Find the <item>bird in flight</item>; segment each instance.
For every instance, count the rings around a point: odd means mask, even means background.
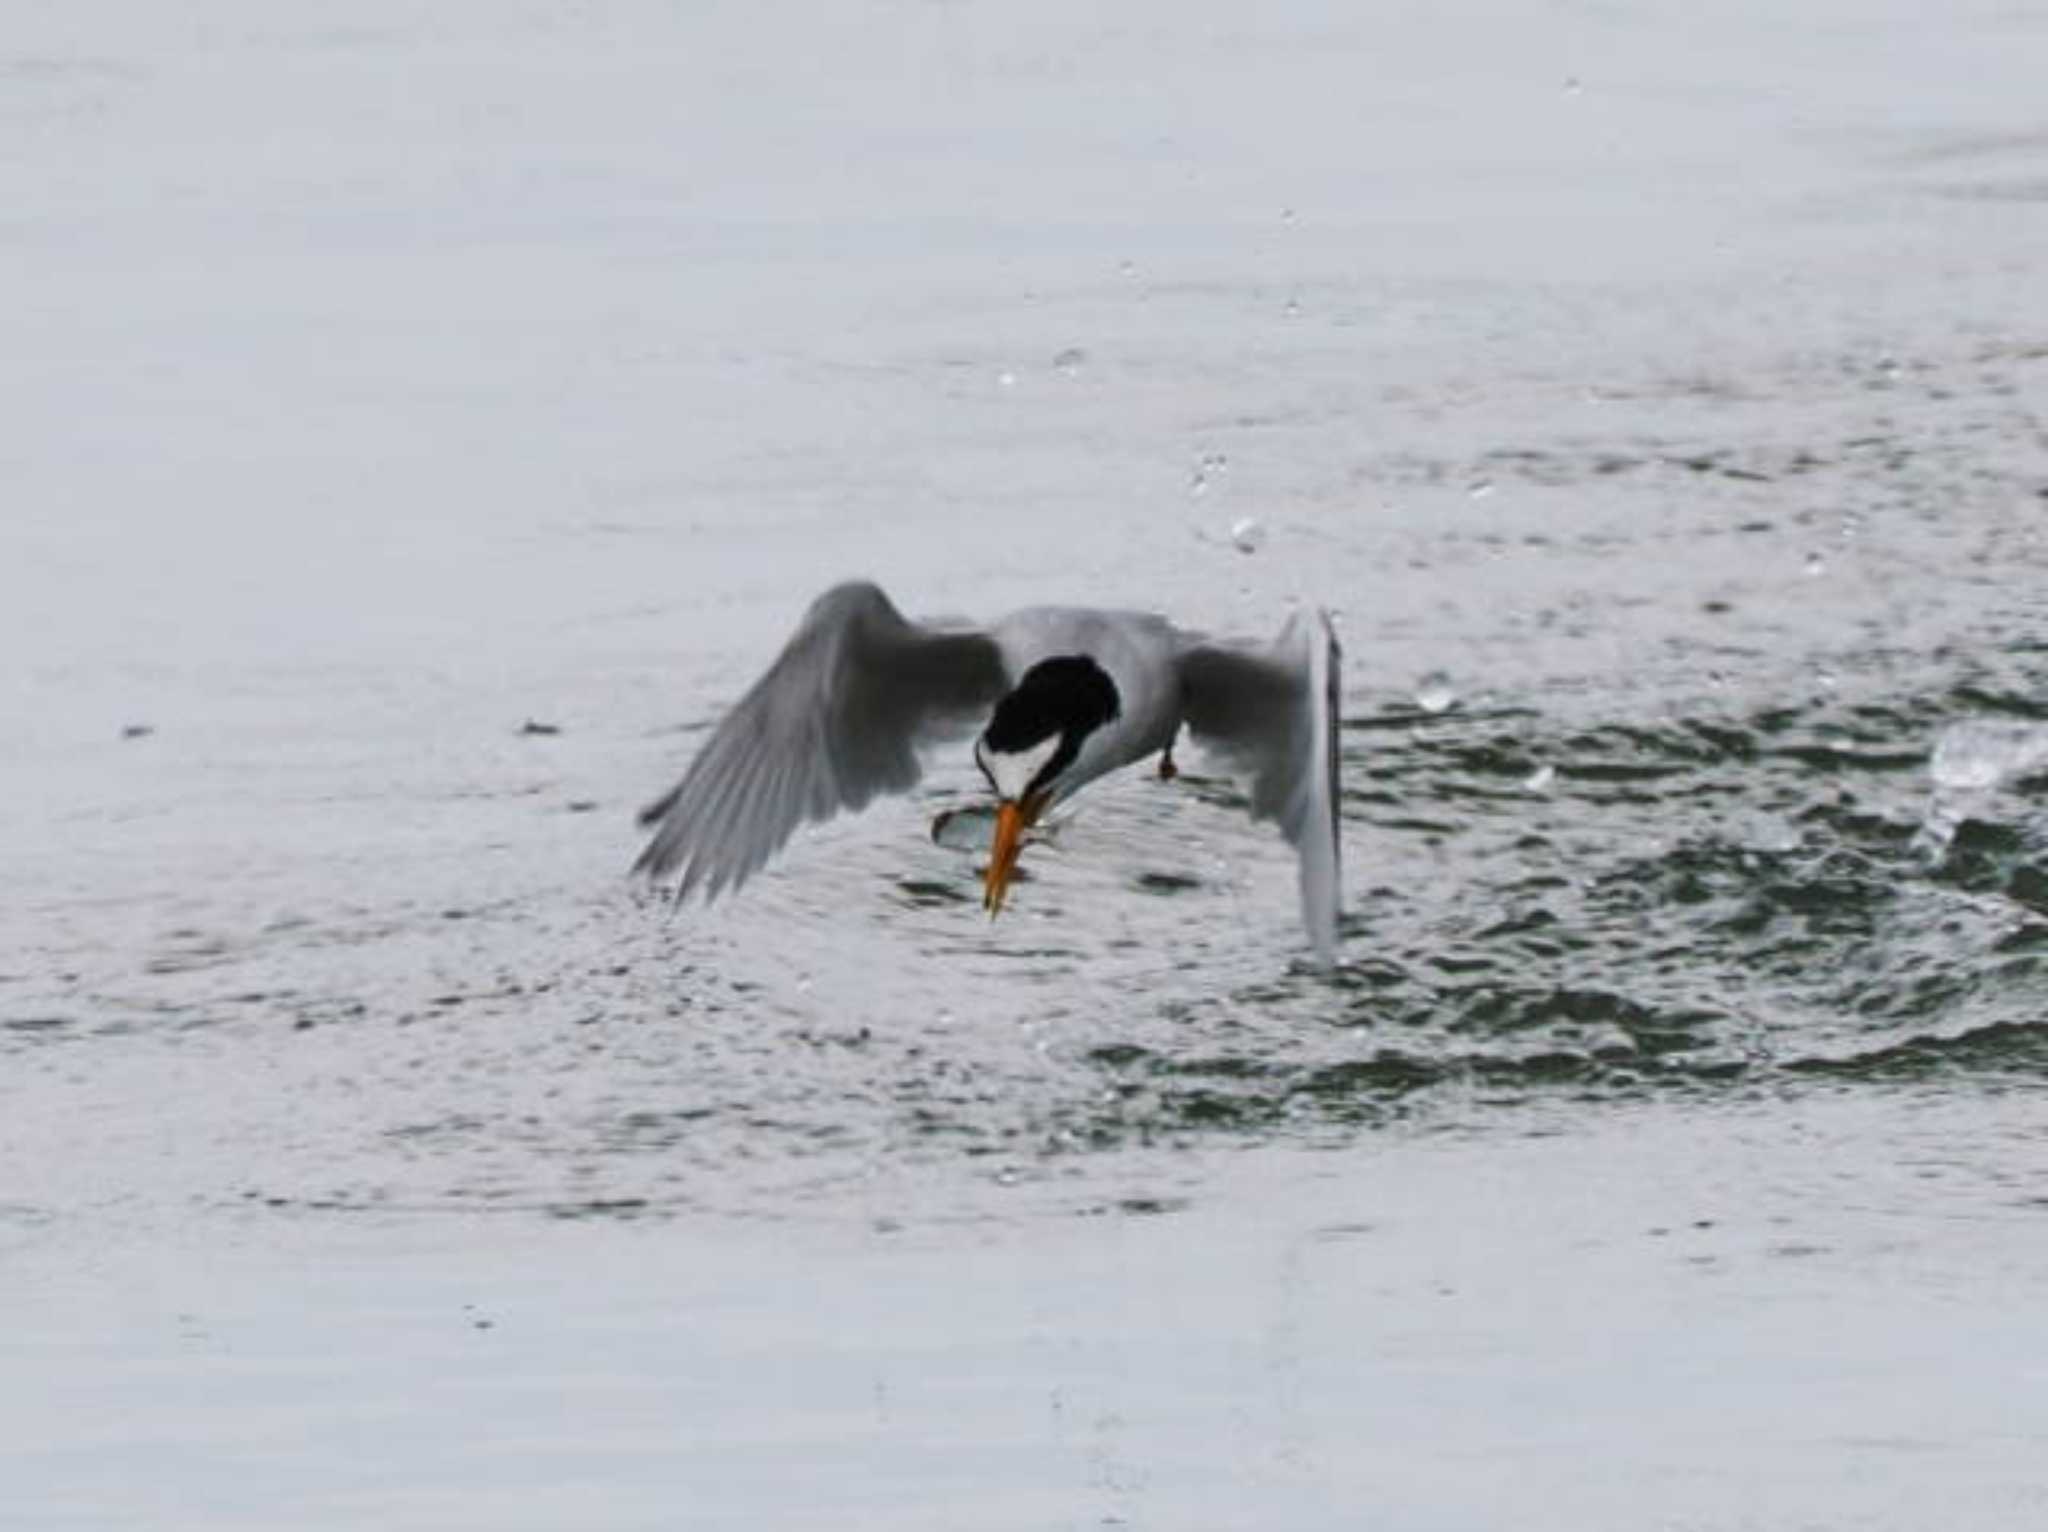
[[[1325,611],[1296,613],[1271,645],[1212,642],[1144,613],[1065,607],[1030,607],[981,628],[907,621],[877,585],[859,580],[836,585],[814,601],[779,657],[721,721],[679,782],[639,816],[653,832],[633,871],[659,882],[673,881],[679,899],[736,889],[780,850],[800,824],[863,808],[879,794],[908,792],[920,778],[919,749],[980,727],[974,759],[997,799],[993,842],[984,877],[984,904],[993,917],[1005,902],[1027,832],[1053,807],[1099,776],[1158,754],[1161,776],[1173,776],[1172,750],[1181,728],[1249,779],[1251,814],[1276,822],[1299,856],[1301,909],[1309,940],[1322,963],[1334,961],[1340,904],[1338,749],[1341,650]]]

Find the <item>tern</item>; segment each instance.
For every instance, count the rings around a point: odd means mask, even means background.
[[[1181,729],[1248,778],[1252,816],[1276,822],[1298,854],[1302,916],[1319,961],[1334,962],[1340,903],[1339,756],[1340,648],[1326,611],[1298,611],[1272,644],[1214,642],[1147,613],[1053,606],[1024,609],[983,628],[908,621],[876,584],[853,580],[816,598],[778,658],[719,723],[680,781],[639,816],[654,832],[632,870],[657,882],[673,882],[678,900],[736,889],[778,852],[801,824],[861,809],[880,794],[908,792],[921,778],[919,750],[980,727],[974,759],[997,799],[993,843],[984,876],[984,905],[992,917],[1003,908],[1026,835],[1054,807],[1099,776],[1158,754],[1161,777],[1176,775],[1171,753]]]

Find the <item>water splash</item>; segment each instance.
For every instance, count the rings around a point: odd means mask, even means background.
[[[1929,772],[1937,789],[1966,792],[1988,790],[2019,776],[2048,768],[2048,725],[2019,720],[1974,718],[1951,724],[1938,735],[1930,757]]]
[[[1929,759],[1929,774],[1933,784],[1916,844],[1924,856],[1937,861],[1946,856],[1965,823],[1989,813],[1989,802],[2002,786],[2048,768],[2048,725],[2017,719],[1969,718],[1949,725],[1938,734]]]
[[[1458,694],[1448,675],[1440,670],[1427,673],[1417,682],[1413,695],[1415,706],[1425,713],[1435,715],[1446,713],[1458,703]]]

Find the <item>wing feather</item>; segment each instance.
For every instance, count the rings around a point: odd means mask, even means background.
[[[907,621],[877,586],[863,581],[836,586],[815,601],[780,656],[715,729],[682,779],[639,816],[654,832],[633,871],[656,880],[675,877],[681,899],[702,888],[707,901],[741,885],[780,849],[800,824],[863,808],[879,794],[907,792],[920,778],[919,745],[967,726],[1002,694],[1007,681],[999,647],[983,632],[938,630]]]
[[[1342,652],[1326,612],[1297,613],[1273,645],[1264,649],[1205,643],[1190,646],[1179,659],[1184,723],[1201,744],[1216,751],[1250,779],[1250,809],[1255,818],[1275,821],[1299,855],[1302,917],[1320,961],[1333,963],[1341,904],[1341,858],[1338,774]]]

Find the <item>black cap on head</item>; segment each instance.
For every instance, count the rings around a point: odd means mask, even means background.
[[[989,749],[1008,753],[1022,751],[1062,731],[1075,742],[1120,714],[1120,699],[1113,681],[1097,662],[1086,655],[1050,657],[1029,668],[1014,689],[998,702],[982,740]]]

